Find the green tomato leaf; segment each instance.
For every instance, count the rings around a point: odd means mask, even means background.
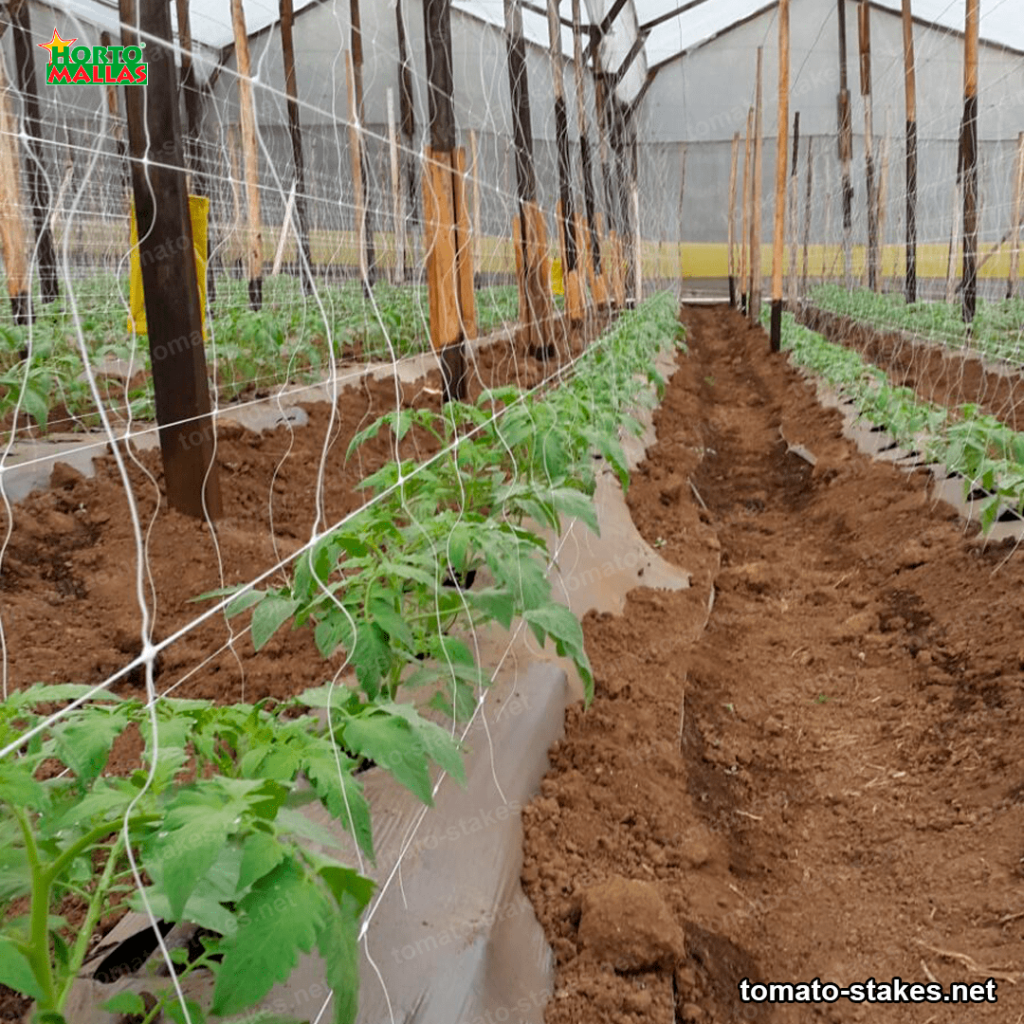
[[[295,612],[300,606],[301,602],[296,599],[278,594],[267,595],[257,607],[253,615],[251,628],[254,649],[258,651],[267,643],[272,636]]]
[[[10,939],[0,936],[0,983],[33,999],[38,1000],[43,998],[42,991],[34,975],[29,961]]]

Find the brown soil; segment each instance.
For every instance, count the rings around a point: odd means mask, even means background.
[[[136,546],[125,490],[111,455],[97,459],[95,478],[85,478],[62,464],[56,466],[49,490],[35,493],[14,508],[12,532],[0,562],[0,584],[8,686],[14,690],[37,682],[100,683],[140,653],[140,614],[136,596]],[[307,542],[313,525],[318,470],[330,420],[330,406],[322,403],[305,406],[310,424],[292,431],[285,427],[256,433],[225,422],[218,432],[218,461],[225,508],[214,538],[204,524],[167,507],[159,451],[137,452],[127,467],[146,540],[147,594],[155,613],[155,639],[165,638],[195,619],[207,605],[193,603],[198,594],[250,580]],[[334,673],[317,652],[311,630],[281,631],[256,655],[247,634],[226,645],[246,625],[246,616],[229,621],[216,615],[172,644],[156,661],[158,690],[176,685],[174,696],[232,701],[290,697]],[[386,430],[345,460],[351,435],[396,405],[396,382],[366,380],[340,394],[325,464],[321,530],[368,500],[358,482],[395,456],[391,435]],[[473,401],[484,388],[509,383],[532,386],[542,380],[544,365],[503,345],[493,345],[478,356],[478,374],[469,381]],[[440,408],[440,377],[434,371],[424,379],[398,388],[403,407]],[[400,447],[401,458],[418,460],[437,449],[430,435],[412,430]],[[144,680],[138,671],[118,687],[123,695],[140,695]],[[0,510],[0,537],[8,524]]]
[[[975,404],[1015,430],[1024,430],[1024,376],[1012,372],[1004,374],[987,369],[981,358],[925,340],[912,339],[909,335],[883,331],[842,316],[809,307],[797,319],[829,340],[856,350],[867,360],[885,370],[893,385],[910,387],[924,400],[953,409],[966,403]]]
[[[687,308],[690,348],[655,419],[659,437],[630,487],[629,504],[640,530],[667,557],[694,572],[693,589],[677,593],[634,590],[621,617],[591,616],[584,625],[598,692],[591,709],[571,708],[540,797],[526,810],[523,882],[557,956],[556,993],[545,1014],[549,1024],[683,1022],[849,1022],[961,1024],[967,1019],[1015,1024],[1024,1016],[1024,942],[1024,651],[1019,628],[1024,607],[1024,563],[1009,548],[979,546],[949,507],[929,500],[926,478],[869,461],[842,437],[840,418],[817,405],[811,388],[739,315],[723,308]],[[758,1005],[739,1001],[739,982],[890,982],[981,982],[996,975],[998,1005]],[[644,882],[641,915],[621,909],[628,884]],[[789,450],[787,443],[805,445],[818,459],[815,469]],[[681,926],[686,954],[673,953]]]

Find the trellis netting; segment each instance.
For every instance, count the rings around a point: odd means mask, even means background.
[[[0,28],[0,237],[9,302],[0,311],[3,537],[0,553],[0,799],[7,825],[0,843],[0,974],[6,1019],[61,1020],[102,935],[125,911],[141,915],[161,984],[110,991],[110,1011],[149,1021],[237,1018],[288,978],[300,954],[319,952],[329,969],[311,1020],[353,1020],[379,899],[402,886],[401,868],[427,812],[416,818],[394,869],[378,877],[364,774],[383,768],[426,805],[462,770],[460,740],[490,716],[488,683],[520,634],[564,657],[586,696],[591,685],[582,631],[553,573],[567,522],[594,526],[595,465],[628,484],[622,437],[662,383],[655,357],[676,345],[678,296],[759,297],[752,242],[765,279],[782,258],[790,311],[883,367],[895,392],[861,389],[913,441],[927,428],[951,464],[999,442],[999,479],[983,457],[959,466],[1006,507],[1017,453],[1015,402],[1021,319],[1017,288],[1024,165],[1021,30],[1008,2],[982,4],[977,78],[978,188],[962,163],[966,4],[922,0],[911,5],[791,1],[789,108],[802,119],[787,174],[785,246],[772,252],[778,126],[778,4],[651,0],[312,2],[76,1],[52,6],[25,0],[7,5]],[[907,305],[906,27],[917,51],[917,305]],[[843,87],[840,24],[847,24],[850,143],[841,154],[836,97]],[[963,318],[964,247],[981,295],[970,330]],[[340,854],[306,804],[349,834]],[[1001,363],[1003,377],[976,376],[976,355]],[[942,422],[931,404],[977,411]],[[971,352],[934,364],[934,344]],[[823,363],[786,324],[796,354]],[[965,231],[964,191],[977,199]]]

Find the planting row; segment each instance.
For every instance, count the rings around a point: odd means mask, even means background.
[[[315,295],[303,295],[296,279],[280,276],[265,281],[265,307],[259,313],[249,310],[245,281],[219,277],[207,327],[207,349],[210,372],[221,402],[288,382],[306,383],[323,379],[331,358],[327,338],[331,339],[335,358],[388,359],[427,349],[429,342],[429,314],[425,287],[377,284],[369,300],[358,282],[320,286]],[[83,370],[82,355],[69,301],[66,296],[51,305],[37,304],[35,323],[30,327],[0,326],[0,424],[7,427],[15,408],[40,429],[80,429],[98,426],[95,403]],[[102,375],[98,381],[104,403],[116,417],[154,418],[148,347],[144,337],[133,337],[127,326],[128,279],[110,274],[75,283],[74,300],[91,365],[100,371],[111,358],[130,368],[127,380]],[[482,334],[518,317],[518,297],[516,287],[483,288],[477,295],[478,326]]]
[[[824,284],[811,290],[809,303],[822,310],[852,319],[881,331],[903,331],[931,339],[954,348],[969,348],[987,356],[1020,364],[1024,363],[1024,299],[1008,299],[996,302],[979,300],[975,319],[969,327],[964,322],[960,303],[934,302],[906,303],[902,295],[893,293],[878,293],[864,289],[850,291],[837,284]]]
[[[861,417],[890,433],[901,448],[917,453],[924,461],[944,466],[947,473],[963,476],[965,495],[983,499],[981,526],[987,531],[1005,509],[1024,514],[1024,434],[1012,430],[993,416],[982,413],[976,405],[964,404],[952,409],[922,400],[911,388],[892,385],[884,370],[865,361],[860,355],[798,324],[793,316],[786,314],[783,323],[783,349],[789,351],[793,360],[823,378],[836,392],[854,401]]]
[[[356,1018],[358,922],[375,888],[363,866],[374,857],[372,822],[357,772],[375,763],[430,805],[433,765],[461,780],[463,769],[456,731],[483,699],[489,676],[473,655],[472,632],[491,622],[510,630],[522,624],[575,662],[590,697],[592,681],[580,623],[551,595],[551,553],[542,528],[558,533],[566,516],[598,528],[592,501],[597,453],[629,485],[619,431],[640,431],[632,411],[656,400],[664,384],[653,367],[657,352],[682,342],[673,298],[662,295],[620,318],[615,327],[543,390],[504,388],[483,394],[475,405],[449,404],[440,413],[404,409],[382,417],[352,440],[351,451],[382,430],[399,440],[411,430],[432,433],[444,447],[425,463],[390,463],[363,483],[372,500],[347,522],[317,539],[297,558],[286,586],[209,594],[229,617],[246,613],[256,649],[284,625],[313,630],[329,682],[285,703],[219,706],[207,701],[160,699],[148,704],[75,685],[35,686],[0,704],[0,921],[0,982],[33,1000],[39,1024],[62,1024],[69,995],[97,934],[125,904],[168,922],[187,922],[200,928],[196,942],[170,951],[179,983],[202,969],[215,976],[210,1006],[187,1001],[187,1016],[171,982],[156,983],[155,1002],[124,992],[108,1008],[148,1024],[160,1015],[194,1024],[239,1012],[263,999],[275,982],[286,980],[302,952],[320,951],[333,992],[332,1018],[340,1024]],[[340,861],[337,841],[302,813],[302,805],[317,801],[353,836],[358,867]],[[104,774],[111,749],[129,729],[145,746],[137,770],[127,777]]]

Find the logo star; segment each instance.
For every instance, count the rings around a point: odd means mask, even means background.
[[[49,52],[49,63],[54,63],[54,51],[61,56],[65,56],[67,51],[71,44],[77,42],[77,37],[67,40],[62,39],[59,35],[55,28],[52,37],[49,43],[36,44],[42,48],[46,48]]]

